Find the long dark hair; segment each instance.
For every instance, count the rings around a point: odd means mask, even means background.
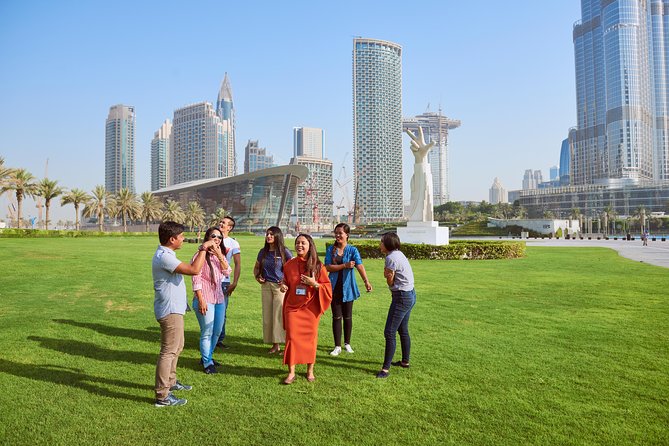
[[[350,234],[350,228],[348,224],[344,223],[340,223],[335,226],[334,231],[335,233],[338,228],[342,228],[342,230],[346,233],[347,237],[347,244]],[[339,247],[339,242],[335,239],[334,247]]]
[[[282,265],[286,262],[285,253],[286,249],[282,232],[280,228],[276,226],[271,226],[266,230],[266,234],[271,234],[274,236],[274,240],[275,258],[277,250],[279,252],[282,261]],[[270,246],[266,239],[264,246],[262,250],[262,257],[264,258],[270,250]]]
[[[210,279],[212,284],[216,286],[217,285],[215,279],[214,280],[213,268],[210,257],[211,255],[209,251],[207,251],[205,257],[210,270]],[[222,236],[222,232],[220,231],[219,227],[210,227],[206,232],[204,236],[204,240],[207,241],[210,239],[212,234],[216,231]],[[226,250],[223,244],[223,240],[221,238],[221,246],[223,246],[223,250]]]
[[[310,235],[301,233],[295,238],[296,242],[299,237],[304,237],[309,243],[309,248],[307,253],[306,262],[306,275],[312,276],[318,278],[320,274],[322,268],[322,264],[318,256],[313,239]]]

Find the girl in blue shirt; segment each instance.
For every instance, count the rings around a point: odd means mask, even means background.
[[[372,292],[372,287],[369,281],[358,250],[353,246],[347,244],[350,232],[350,226],[344,223],[340,223],[334,228],[335,243],[327,249],[325,259],[325,268],[329,273],[329,277],[333,290],[332,310],[333,318],[333,332],[335,347],[330,354],[337,357],[341,352],[342,318],[344,331],[344,348],[349,354],[354,352],[350,344],[352,328],[352,311],[353,301],[360,297],[360,292],[357,285],[353,269],[357,269],[364,282],[367,292]]]
[[[283,303],[286,289],[284,282],[283,265],[292,258],[292,252],[285,247],[282,232],[277,226],[267,228],[264,247],[259,251],[254,268],[254,275],[257,281],[261,284],[262,294],[263,338],[264,342],[273,344],[268,354],[280,354],[280,344],[285,342],[285,331],[283,325]]]

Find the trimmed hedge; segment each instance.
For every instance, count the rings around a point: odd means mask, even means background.
[[[494,241],[480,241],[458,240],[451,241],[449,245],[440,246],[421,244],[415,244],[401,243],[401,250],[409,259],[444,260],[481,260],[521,258],[525,256],[525,250],[526,246],[524,242]],[[385,258],[379,249],[379,241],[373,242],[353,240],[348,242],[357,248],[363,258],[374,259]],[[333,244],[327,243],[326,248]]]
[[[0,229],[0,238],[65,238],[88,237],[141,237],[152,236],[157,237],[157,233],[153,232],[109,232],[65,230],[48,230],[26,229],[9,228],[7,229]]]

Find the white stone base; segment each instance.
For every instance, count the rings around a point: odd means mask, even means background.
[[[409,221],[407,223],[407,227],[397,227],[397,233],[402,243],[441,245],[449,245],[449,227],[439,227],[438,222],[434,221],[430,222],[415,222]]]

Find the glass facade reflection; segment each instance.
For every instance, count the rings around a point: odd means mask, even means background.
[[[180,203],[184,209],[190,201],[196,201],[202,206],[207,216],[212,214],[219,208],[223,208],[236,219],[235,230],[242,231],[262,232],[269,226],[275,225],[286,231],[294,229],[291,222],[291,212],[298,184],[306,179],[309,170],[304,166],[291,165],[270,168],[232,177],[186,183],[168,187],[154,193],[163,200],[171,199]]]
[[[642,205],[647,213],[654,212],[666,212],[669,201],[669,182],[636,185],[623,184],[587,185],[517,191],[519,204],[527,209],[529,217],[534,218],[542,217],[545,211],[553,211],[558,218],[567,218],[571,213],[573,209],[578,209],[583,216],[599,216],[609,205],[618,216],[633,216]]]
[[[667,55],[669,39],[668,29],[669,0],[581,0],[582,19],[575,24],[573,31],[577,102],[577,128],[570,133],[571,165],[571,185],[604,183],[609,179],[623,179],[642,183],[649,180],[661,181],[669,179],[667,130],[669,126],[667,118]]]

